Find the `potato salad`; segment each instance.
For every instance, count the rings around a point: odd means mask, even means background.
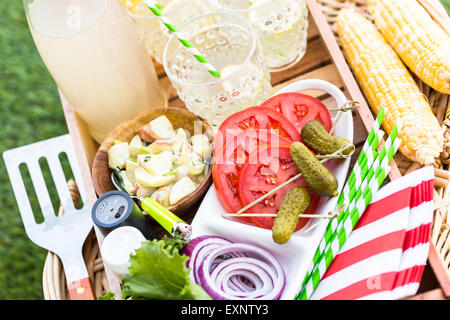
[[[173,206],[195,190],[207,175],[212,154],[212,145],[208,136],[201,133],[192,135],[183,128],[174,129],[172,124],[166,116],[160,116],[142,127],[132,139],[128,142],[117,141],[108,151],[108,166],[116,172],[124,190],[130,194],[139,197],[151,197],[165,207]]]

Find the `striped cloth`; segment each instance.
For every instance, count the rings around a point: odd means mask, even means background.
[[[434,172],[431,167],[426,167],[393,181],[380,189],[329,268],[322,279],[311,299],[331,299],[335,300],[352,299],[381,299],[385,300],[398,299],[413,295],[417,292],[424,268],[427,260],[429,248],[429,240],[433,215],[433,206]]]

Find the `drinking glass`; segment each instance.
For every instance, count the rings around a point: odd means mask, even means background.
[[[236,15],[225,13],[211,13],[192,19],[180,28],[181,32],[206,59],[210,63],[221,73],[220,79],[213,77],[208,71],[178,40],[175,36],[171,36],[165,48],[163,59],[164,68],[179,96],[185,103],[187,108],[199,116],[206,119],[216,130],[229,115],[251,106],[258,105],[265,100],[271,94],[270,76],[265,63],[257,37],[248,21]]]
[[[249,21],[256,32],[260,40],[262,49],[269,71],[274,72],[285,70],[299,62],[306,52],[307,42],[308,16],[308,12],[305,0],[209,0],[213,9],[215,9],[225,12],[238,14]]]
[[[162,64],[162,59],[164,48],[170,36],[170,31],[160,22],[159,18],[155,16],[143,2],[143,0],[121,0],[131,18],[134,22],[138,33],[140,42],[144,44],[148,52],[158,63]],[[163,6],[159,11],[170,20],[177,28],[184,23],[191,19],[206,13],[210,12],[209,3],[201,0],[161,0],[157,3]]]
[[[139,113],[150,109],[167,106],[167,96],[160,86],[152,62],[145,49],[138,41],[135,29],[119,0],[24,0],[29,27],[37,48],[49,71],[62,93],[73,106],[75,110],[86,123],[91,134],[96,141],[102,142],[109,132],[122,122]]]

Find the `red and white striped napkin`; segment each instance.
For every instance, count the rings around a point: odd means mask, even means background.
[[[434,170],[430,167],[425,167],[391,182],[379,190],[371,203],[325,274],[311,299],[332,299],[336,300],[351,299],[381,299],[385,300],[398,299],[413,295],[417,292],[424,268],[427,260],[429,248],[429,240],[433,215],[433,206]]]

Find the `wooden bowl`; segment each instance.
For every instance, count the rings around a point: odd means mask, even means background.
[[[97,194],[99,197],[108,192],[116,189],[111,180],[111,175],[112,171],[108,165],[108,150],[114,144],[114,140],[126,141],[130,142],[140,128],[152,120],[160,116],[165,115],[171,122],[175,129],[184,128],[194,135],[194,122],[201,122],[202,126],[202,132],[208,136],[213,141],[214,136],[212,127],[207,122],[188,110],[183,108],[178,108],[170,107],[168,108],[156,109],[141,113],[116,127],[101,144],[95,156],[92,166],[92,174],[93,184]],[[212,182],[212,166],[209,166],[207,174],[205,178],[195,191],[174,205],[167,208],[172,212],[180,216],[188,212],[189,209],[201,199],[208,189]]]

